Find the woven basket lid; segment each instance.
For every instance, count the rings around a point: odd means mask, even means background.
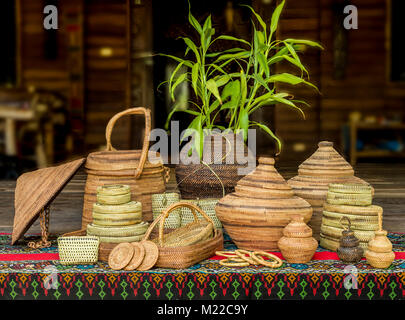
[[[306,160],[300,165],[298,171],[299,175],[316,176],[354,176],[354,171],[352,167],[333,147],[333,142],[325,141],[321,141],[318,145],[318,149]]]
[[[273,158],[265,157],[261,157],[257,160],[259,164],[256,169],[238,181],[238,182],[235,188],[235,193],[242,196],[265,199],[272,198],[290,198],[294,195],[292,189],[274,167],[275,162]]]
[[[21,175],[17,180],[15,192],[15,211],[12,238],[12,245],[21,238],[38,217],[42,209],[49,205],[78,170],[84,162],[83,158],[62,165],[41,169]]]

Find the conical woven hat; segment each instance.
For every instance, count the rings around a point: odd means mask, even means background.
[[[299,166],[299,175],[314,176],[354,176],[354,171],[352,167],[333,147],[333,142],[321,141],[318,145],[319,148],[306,160]]]
[[[60,192],[86,160],[83,158],[58,166],[41,169],[21,175],[17,180],[15,192],[15,212],[12,239],[12,245],[25,233],[38,217],[42,209],[46,207]]]

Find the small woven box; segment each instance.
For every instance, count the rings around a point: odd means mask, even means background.
[[[216,214],[215,207],[219,200],[219,199],[210,198],[208,199],[184,200],[181,200],[187,202],[194,204],[205,212],[209,218],[213,221],[215,228],[219,229],[222,228],[222,225]],[[181,227],[190,223],[194,220],[192,213],[190,209],[186,207],[181,207]],[[197,215],[200,218],[202,218],[198,212]]]
[[[85,264],[93,264],[97,263],[98,259],[99,238],[95,236],[71,236],[67,237],[60,237],[57,239],[58,243],[59,255],[60,259],[60,263],[64,265]]]

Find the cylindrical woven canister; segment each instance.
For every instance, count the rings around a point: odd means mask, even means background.
[[[101,236],[106,237],[128,237],[132,236],[141,235],[145,233],[149,225],[149,224],[145,222],[141,222],[141,223],[129,226],[110,227],[99,226],[91,224],[87,225],[87,235]]]
[[[135,201],[131,201],[129,202],[124,204],[118,205],[104,205],[96,203],[93,206],[93,212],[94,212],[102,214],[111,214],[132,213],[142,213],[142,204],[139,202]]]
[[[215,228],[222,228],[222,224],[220,220],[218,218],[216,214],[215,208],[219,200],[220,199],[197,199],[195,200],[184,200],[184,201],[195,204],[197,206],[203,210],[210,218],[213,221]],[[182,226],[186,225],[194,220],[192,213],[190,209],[186,207],[182,207],[181,210],[181,224]],[[203,218],[201,217],[199,216],[199,218]]]
[[[177,193],[164,193],[160,194],[152,194],[152,209],[154,220],[167,208],[171,205],[180,201],[180,195]],[[179,209],[174,210],[171,214],[165,221],[164,227],[168,229],[173,229],[177,228],[181,226],[181,216],[180,207]]]

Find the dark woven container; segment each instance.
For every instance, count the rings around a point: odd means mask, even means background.
[[[238,168],[246,168],[248,164],[237,164],[237,155],[248,157],[248,148],[244,144],[242,150],[236,150],[233,145],[228,142],[237,140],[236,135],[232,134],[213,134],[205,137],[204,141],[203,156],[203,160],[206,164],[201,163],[197,164],[181,164],[176,165],[175,173],[179,191],[182,199],[211,198],[221,198],[225,195],[234,192],[236,184],[244,175],[238,175]],[[222,141],[222,146],[216,151],[214,141]],[[232,159],[233,164],[227,164],[226,157],[227,153]],[[249,161],[256,161],[252,154]]]

